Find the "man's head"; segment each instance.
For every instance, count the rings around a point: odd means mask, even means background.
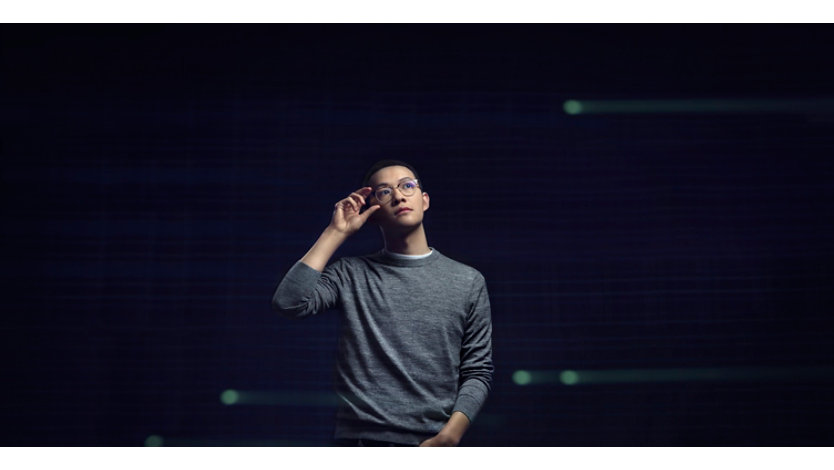
[[[423,191],[422,183],[419,179],[414,167],[404,162],[396,160],[381,160],[370,167],[363,180],[363,186],[369,186],[373,190],[367,200],[370,205],[380,204],[380,209],[373,213],[370,220],[380,225],[383,230],[405,231],[415,229],[422,224],[424,212],[429,209],[429,195]]]

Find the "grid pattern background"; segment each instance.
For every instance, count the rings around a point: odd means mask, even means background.
[[[333,203],[357,187],[366,168],[377,159],[395,157],[415,164],[433,201],[425,222],[430,245],[485,274],[492,304],[496,377],[488,403],[463,445],[832,445],[834,433],[831,204],[834,200],[834,109],[786,112],[566,114],[562,105],[569,99],[829,99],[834,75],[819,53],[832,50],[831,28],[821,27],[476,26],[272,26],[2,26],[4,100],[2,152],[5,382],[2,410],[6,445],[329,445],[333,426],[332,377],[339,319],[336,311],[299,321],[280,318],[270,310],[269,299],[281,277],[327,226]],[[683,380],[625,380],[569,385],[556,379],[519,384],[517,370],[551,378],[563,371],[632,371],[679,370]],[[685,377],[701,368],[770,370],[769,377],[704,380]],[[368,226],[341,248],[336,257],[379,250],[380,235]],[[223,404],[221,394],[228,389],[262,397],[258,403]]]

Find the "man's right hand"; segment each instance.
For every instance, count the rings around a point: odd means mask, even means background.
[[[370,207],[363,212],[361,210],[372,190],[372,187],[363,187],[353,192],[347,197],[337,202],[331,220],[330,227],[339,232],[347,236],[351,235],[360,229],[374,212],[380,208],[380,205],[376,204]]]

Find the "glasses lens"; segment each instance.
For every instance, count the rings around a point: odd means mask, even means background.
[[[383,187],[374,191],[374,195],[380,203],[386,203],[390,198],[392,193],[392,189],[387,187]]]
[[[387,203],[392,197],[394,190],[389,187],[384,186],[375,190],[373,194],[376,199],[381,203]],[[402,181],[398,186],[398,189],[401,194],[405,196],[412,196],[419,184],[414,180]]]
[[[400,191],[405,195],[408,196],[412,195],[417,185],[415,181],[410,180],[408,181],[402,182],[399,186]]]

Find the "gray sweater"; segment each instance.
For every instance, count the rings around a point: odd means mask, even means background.
[[[336,438],[365,438],[414,445],[438,433],[454,411],[462,411],[472,422],[486,399],[493,378],[490,306],[484,278],[477,270],[446,257],[434,249],[429,257],[418,259],[400,259],[381,251],[373,255],[342,258],[327,266],[322,273],[299,261],[288,272],[275,291],[272,301],[273,308],[286,315],[301,317],[338,307],[343,314],[336,379],[336,388],[342,402],[337,416]]]

